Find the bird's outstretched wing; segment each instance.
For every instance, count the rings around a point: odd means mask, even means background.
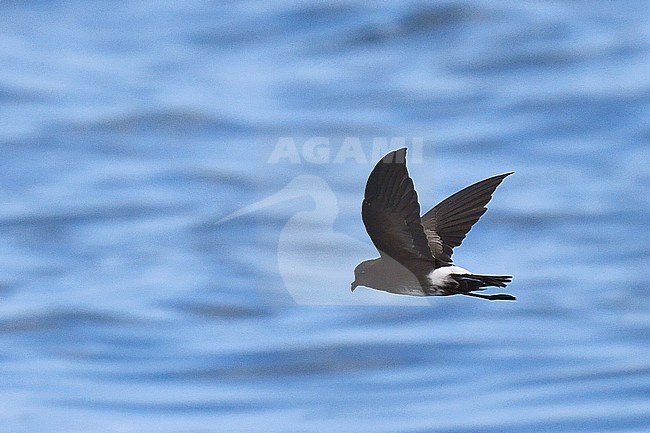
[[[371,173],[367,182],[362,208],[362,218],[370,238],[383,257],[388,256],[411,270],[423,261],[434,262],[432,254],[420,219],[420,208],[417,195],[406,167],[406,148],[402,148],[389,153],[379,161]]]
[[[486,206],[498,185],[513,172],[509,172],[482,180],[465,188],[442,201],[420,218],[429,243],[430,250],[437,261],[444,263],[451,263],[451,257],[453,253],[453,248],[460,245],[471,228],[487,210]]]

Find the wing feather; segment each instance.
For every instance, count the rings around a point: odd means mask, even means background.
[[[376,164],[367,181],[362,209],[362,218],[367,231],[373,243],[383,257],[387,256],[409,268],[414,268],[415,262],[424,261],[434,262],[427,238],[421,223],[420,212],[418,197],[406,167],[406,147],[389,153]]]
[[[430,249],[435,259],[444,263],[451,263],[451,257],[453,253],[453,248],[460,245],[471,228],[487,210],[486,206],[492,197],[495,190],[505,177],[513,173],[509,172],[500,175],[494,176],[471,185],[461,190],[439,203],[422,217],[421,222],[429,242]]]

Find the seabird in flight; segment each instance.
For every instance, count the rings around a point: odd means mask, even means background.
[[[380,254],[380,258],[363,261],[355,269],[355,280],[350,287],[353,292],[358,285],[393,293],[417,296],[445,296],[458,294],[492,300],[516,300],[513,295],[474,293],[489,287],[504,287],[511,281],[512,276],[475,274],[452,263],[453,248],[459,246],[471,228],[486,211],[486,206],[496,188],[510,172],[488,178],[465,188],[442,201],[421,217],[418,197],[406,167],[406,147],[388,153],[378,162],[368,178],[362,208],[362,218],[368,234]]]

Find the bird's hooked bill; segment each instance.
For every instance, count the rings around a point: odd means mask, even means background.
[[[354,292],[354,291],[358,286],[358,285],[355,280],[354,282],[351,283],[351,291]]]

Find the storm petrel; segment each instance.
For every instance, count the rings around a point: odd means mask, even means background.
[[[445,296],[458,294],[492,300],[516,300],[514,296],[507,294],[489,294],[475,293],[489,287],[505,287],[513,277],[505,275],[487,275],[475,274],[452,263],[453,248],[459,246],[471,228],[486,211],[486,206],[496,188],[511,172],[491,177],[471,185],[452,195],[435,206],[421,217],[418,197],[406,167],[406,147],[388,153],[378,162],[368,178],[362,208],[362,218],[369,236],[380,254],[380,258],[364,261],[355,267],[355,280],[350,287],[353,292],[358,285],[393,293],[417,296]]]

